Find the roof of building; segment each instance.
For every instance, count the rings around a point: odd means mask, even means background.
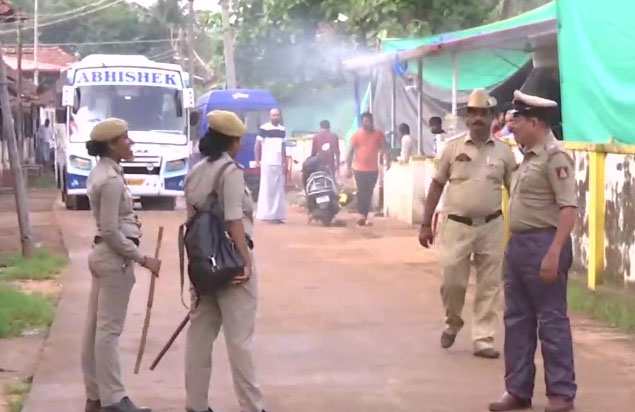
[[[59,47],[55,46],[40,46],[38,49],[38,59],[37,70],[44,73],[58,73],[79,60],[76,57],[66,52]],[[22,70],[25,72],[30,72],[36,69],[34,58],[34,47],[23,47],[22,54]],[[10,67],[17,70],[17,47],[3,47],[4,62]]]

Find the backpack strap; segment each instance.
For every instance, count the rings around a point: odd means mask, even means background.
[[[201,208],[201,210],[208,210],[211,205],[212,201],[216,198],[218,198],[218,190],[223,176],[228,167],[232,165],[236,165],[234,161],[229,161],[221,166],[215,178],[213,188],[209,195],[207,199]]]

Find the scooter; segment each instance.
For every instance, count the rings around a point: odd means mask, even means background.
[[[318,221],[326,226],[330,226],[334,218],[340,209],[338,192],[336,183],[328,168],[321,159],[319,155],[308,158],[303,165],[302,171],[303,183],[305,190],[307,207],[309,215],[309,222]]]

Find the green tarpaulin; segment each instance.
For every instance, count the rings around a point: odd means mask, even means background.
[[[614,0],[610,2],[603,2],[596,0],[557,0],[559,27],[558,35],[563,119],[565,140],[598,143],[607,143],[612,137],[617,142],[635,145],[635,32],[633,28],[635,16],[635,0]]]
[[[458,83],[458,90],[471,90],[477,88],[487,88],[500,83],[511,76],[525,64],[531,58],[531,54],[520,45],[506,45],[499,48],[491,48],[461,51],[457,53]],[[382,52],[391,52],[407,50],[426,45],[431,46],[454,40],[466,39],[474,36],[485,35],[530,24],[556,19],[556,6],[554,2],[510,19],[466,30],[414,39],[399,39],[383,41]],[[447,89],[452,89],[453,59],[451,53],[436,53],[427,56],[424,60],[423,76],[425,81],[435,86]],[[411,73],[416,73],[416,64],[411,62],[408,69]]]

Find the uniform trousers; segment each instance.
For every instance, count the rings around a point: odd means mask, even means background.
[[[102,242],[94,247],[89,257],[89,267],[92,277],[92,281],[87,312],[87,321],[83,339],[82,358],[82,367],[87,398],[93,400],[101,400],[102,406],[108,406],[119,402],[126,394],[121,375],[118,342],[124,326],[131,291],[135,282],[134,262],[125,259],[110,248],[107,244]]]
[[[571,330],[567,310],[567,288],[568,272],[572,263],[572,248],[570,238],[562,249],[559,261],[558,277],[555,283],[548,284],[543,282],[540,277],[541,264],[555,236],[556,229],[538,229],[519,233],[512,233],[506,252],[504,267],[505,312],[504,316],[505,332],[505,382],[507,392],[522,399],[532,399],[536,369],[534,359],[538,339],[540,339],[545,371],[545,378],[548,397],[562,397],[569,401],[574,401],[576,389]]]
[[[208,411],[208,397],[212,368],[212,351],[214,343],[222,325],[233,379],[234,389],[243,412],[259,412],[263,410],[261,390],[257,382],[252,354],[252,342],[254,333],[257,304],[257,278],[256,269],[254,264],[250,280],[239,286],[230,286],[218,291],[215,295],[201,296],[198,306],[195,306],[196,296],[192,296],[192,307],[186,345],[185,366],[186,408],[195,411]]]
[[[441,229],[440,244],[440,261],[443,277],[441,295],[446,314],[445,319],[445,331],[450,334],[457,334],[464,325],[462,315],[471,267],[471,256],[473,255],[476,268],[476,290],[474,302],[474,313],[472,329],[472,337],[475,351],[493,347],[495,331],[500,314],[500,293],[502,274],[503,244],[503,218],[499,217],[479,226],[471,226],[451,220],[445,215]]]

